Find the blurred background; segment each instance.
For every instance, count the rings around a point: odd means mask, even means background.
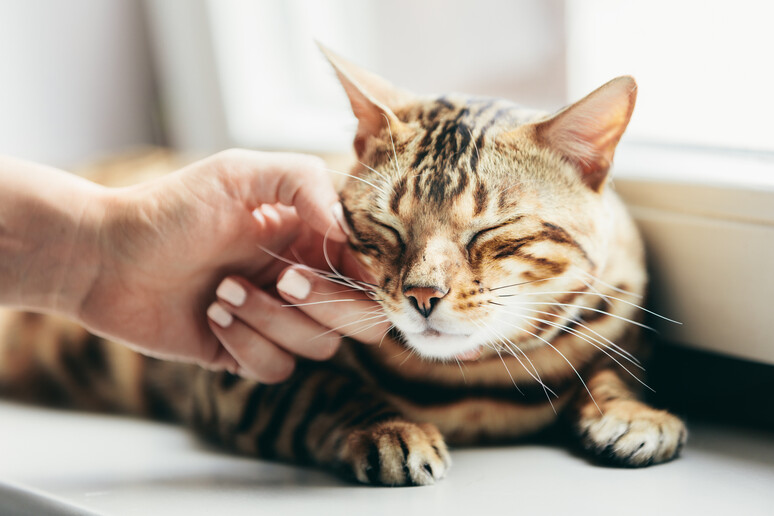
[[[714,413],[721,403],[739,409],[738,418],[773,425],[771,411],[760,410],[761,396],[774,395],[774,342],[770,329],[774,289],[774,71],[772,66],[774,3],[751,0],[618,1],[608,0],[420,0],[0,0],[0,152],[69,169],[106,157],[161,145],[187,155],[199,155],[234,146],[330,153],[348,153],[356,124],[334,74],[316,47],[315,40],[401,86],[423,94],[455,91],[504,97],[551,111],[579,98],[615,76],[631,73],[639,83],[638,106],[617,155],[616,186],[631,206],[648,243],[653,271],[653,306],[685,324],[660,326],[664,338],[683,347],[660,347],[664,384],[674,406]]]
[[[774,4],[751,0],[618,2],[611,0],[423,0],[364,1],[351,0],[0,0],[0,152],[67,167],[104,155],[145,145],[160,144],[186,151],[210,152],[230,146],[327,151],[348,150],[355,124],[334,75],[314,44],[315,39],[397,84],[424,94],[456,91],[506,97],[527,105],[553,110],[580,97],[615,76],[632,73],[640,83],[640,98],[625,141],[745,151],[774,151],[774,71],[768,63],[774,40],[769,24],[774,17]]]

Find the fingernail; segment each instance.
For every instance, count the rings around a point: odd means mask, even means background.
[[[256,208],[252,211],[252,215],[259,223],[260,224],[265,226],[266,222],[265,218],[260,210],[260,208]]]
[[[351,231],[344,215],[342,203],[338,202],[331,207],[331,211],[334,218],[335,218],[343,232],[347,235],[350,235]]]
[[[245,289],[237,282],[230,278],[226,278],[221,282],[216,291],[216,295],[220,298],[237,307],[242,306],[246,299],[247,294]]]
[[[260,210],[265,220],[267,221],[271,220],[278,223],[282,221],[282,217],[275,207],[270,204],[264,204],[260,206]]]
[[[277,285],[277,289],[297,299],[302,300],[308,296],[311,290],[311,283],[301,274],[293,269],[288,269]]]
[[[230,326],[233,321],[233,316],[220,305],[216,301],[216,303],[211,304],[207,310],[207,316],[212,320],[219,326],[223,328]]]

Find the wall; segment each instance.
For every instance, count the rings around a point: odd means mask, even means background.
[[[99,155],[154,142],[154,100],[150,59],[145,45],[141,4],[133,0],[3,0],[0,4],[0,84],[0,152],[63,167],[73,166]]]

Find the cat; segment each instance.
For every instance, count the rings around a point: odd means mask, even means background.
[[[93,336],[67,321],[36,314],[3,314],[0,383],[4,391],[79,407],[171,418],[194,428],[206,438],[244,454],[330,468],[361,483],[380,485],[429,485],[444,477],[452,464],[447,445],[505,442],[533,434],[556,424],[569,428],[590,457],[627,467],[645,466],[675,459],[687,438],[682,420],[637,399],[645,381],[640,360],[648,352],[640,333],[646,277],[643,246],[634,223],[607,181],[615,148],[632,115],[637,89],[632,77],[617,77],[577,102],[551,115],[505,101],[457,95],[423,98],[396,87],[323,48],[345,90],[358,123],[354,144],[357,161],[340,193],[353,254],[376,281],[365,287],[395,327],[378,346],[366,346],[347,338],[332,361],[301,361],[290,380],[277,385],[262,385],[231,374],[147,358]]]

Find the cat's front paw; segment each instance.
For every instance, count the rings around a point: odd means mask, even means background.
[[[585,417],[580,420],[579,430],[583,446],[601,461],[621,466],[641,467],[668,461],[678,456],[687,439],[687,432],[684,424],[680,419],[665,411],[654,409],[640,402],[632,400],[614,400],[603,405],[603,414]]]
[[[356,430],[349,434],[339,454],[339,459],[360,483],[395,486],[418,485],[431,485],[442,478],[452,463],[445,443],[438,429],[430,424],[419,424],[403,421],[388,421],[376,424],[366,429]]]

